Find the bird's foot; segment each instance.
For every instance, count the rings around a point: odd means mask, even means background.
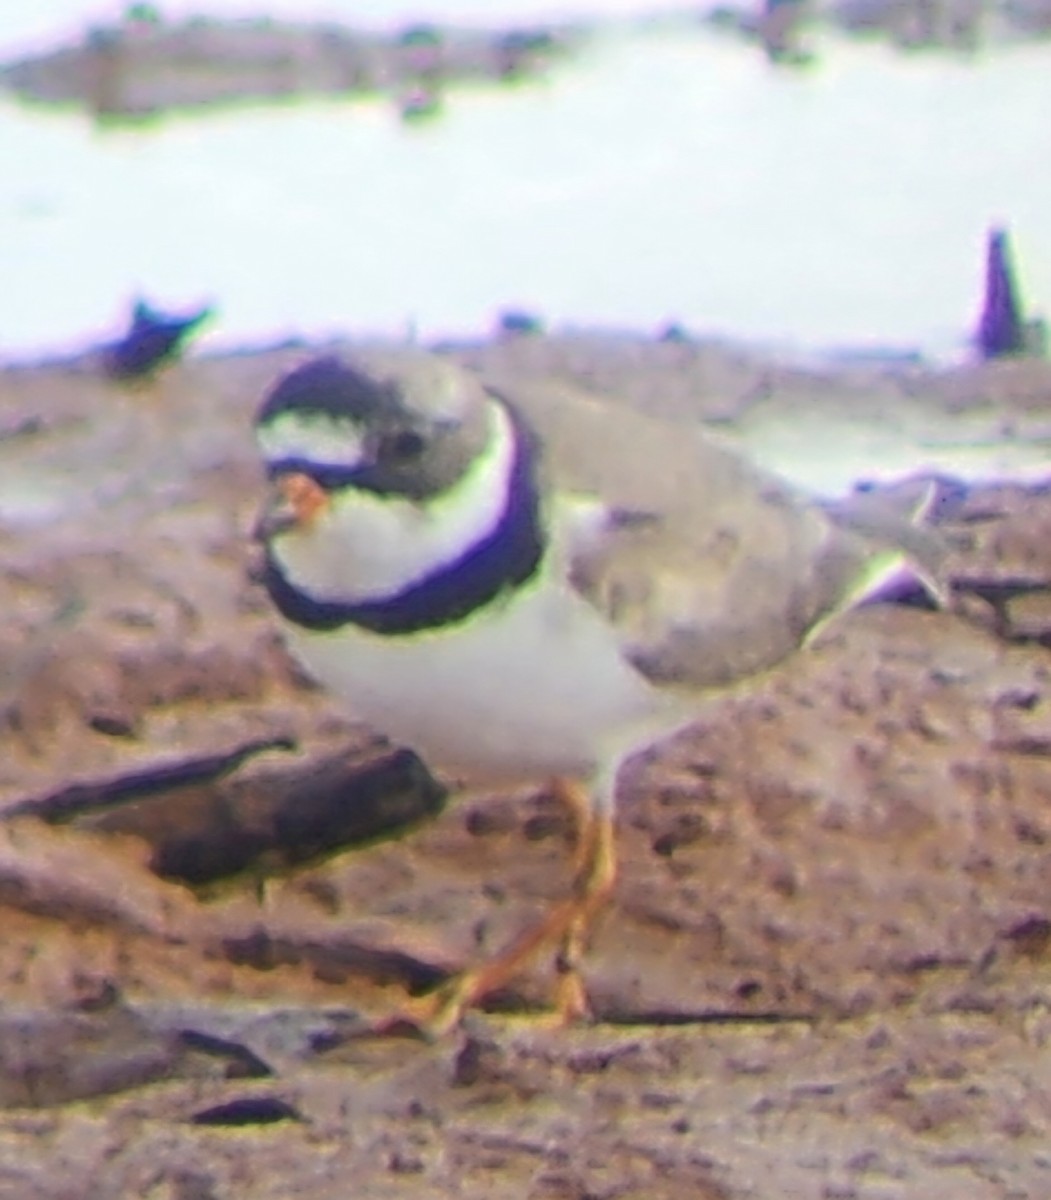
[[[609,897],[615,877],[614,826],[610,814],[592,815],[584,793],[575,797],[570,793],[570,801],[586,821],[577,850],[577,861],[572,894],[497,956],[455,976],[425,996],[407,1002],[399,1011],[368,1029],[370,1036],[409,1036],[435,1042],[460,1024],[465,1014],[501,988],[546,946],[554,945],[558,948],[555,963],[557,978],[554,1011],[544,1016],[544,1022],[558,1027],[590,1019],[591,1013],[579,968],[584,952],[587,931],[596,912]]]
[[[426,995],[408,1000],[397,1011],[368,1027],[361,1036],[374,1037],[407,1037],[435,1043],[461,1024],[468,1011],[477,1007],[503,983],[502,971],[495,971],[492,963],[458,974]],[[564,968],[561,961],[557,964],[558,974],[553,1007],[536,1013],[516,1014],[515,1019],[534,1027],[556,1029],[592,1021],[592,1012],[583,981],[575,967]]]
[[[365,1031],[365,1037],[407,1037],[429,1042],[436,1042],[460,1024],[465,1014],[480,998],[475,993],[475,971],[469,971],[455,976],[426,995],[409,999],[392,1014],[379,1020]]]
[[[580,1024],[589,1024],[595,1019],[582,978],[576,971],[560,973],[555,994],[555,1005],[550,1015],[554,1026],[560,1028]]]

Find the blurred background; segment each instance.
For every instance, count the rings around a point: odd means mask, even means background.
[[[0,1],[0,354],[10,360],[84,344],[122,321],[131,295],[147,294],[176,307],[212,301],[222,314],[204,338],[212,346],[353,331],[437,337],[483,333],[508,308],[550,322],[659,330],[669,324],[802,356],[826,352],[954,358],[966,353],[981,300],[986,230],[1011,228],[1022,292],[1041,303],[1051,296],[1051,6],[975,0],[794,0],[720,9],[633,0],[182,0],[125,6],[98,0]]]

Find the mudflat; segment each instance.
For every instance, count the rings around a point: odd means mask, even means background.
[[[933,517],[951,541],[957,612],[879,605],[844,616],[818,643],[750,691],[704,705],[695,727],[632,770],[619,798],[620,882],[586,961],[596,1024],[556,1031],[539,1019],[550,982],[540,967],[442,1043],[347,1039],[359,1023],[506,941],[566,886],[572,849],[569,817],[547,796],[461,794],[316,689],[285,655],[253,570],[249,531],[263,484],[251,438],[251,413],[276,375],[320,349],[303,345],[184,361],[134,390],[105,381],[88,363],[11,368],[0,374],[0,1031],[0,1196],[37,1197],[588,1197],[1040,1197],[1048,1192],[1051,788],[1051,499],[1038,479],[1051,423],[1051,366],[1024,362],[936,371],[919,365],[798,370],[720,345],[607,336],[521,336],[447,349],[494,381],[550,380],[680,421],[706,421],[756,454],[782,455],[795,430],[834,426],[872,434],[926,429],[942,448],[1022,454],[1030,481],[949,486]]]

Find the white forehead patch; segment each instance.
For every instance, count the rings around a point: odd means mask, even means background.
[[[301,411],[288,411],[258,427],[256,433],[258,443],[265,459],[269,462],[297,459],[321,466],[354,468],[361,462],[363,455],[361,438],[351,423],[320,413],[305,413]]]

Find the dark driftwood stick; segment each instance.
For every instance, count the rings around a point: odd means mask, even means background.
[[[253,772],[250,777],[230,777],[252,757],[271,749],[295,750],[295,742],[286,738],[253,740],[228,753],[198,757],[142,769],[100,781],[76,783],[44,795],[16,802],[1,813],[3,819],[32,816],[51,824],[88,822],[93,829],[137,835],[153,849],[149,865],[160,876],[197,886],[211,885],[241,874],[263,875],[316,862],[345,848],[393,835],[442,808],[447,793],[410,750],[394,750],[382,755],[344,752]]]
[[[397,750],[364,760],[342,753],[280,767],[198,790],[196,812],[188,810],[178,826],[153,830],[120,826],[145,838],[155,847],[150,866],[161,876],[203,886],[246,872],[273,873],[305,866],[345,849],[394,835],[442,809],[448,792],[410,750]],[[106,828],[115,828],[115,816],[106,820]]]
[[[67,823],[79,817],[98,813],[181,788],[216,782],[239,768],[249,759],[267,750],[295,750],[296,743],[287,737],[251,741],[230,752],[200,757],[144,769],[93,783],[77,783],[40,797],[27,798],[3,810],[1,819],[32,815],[50,824]]]

